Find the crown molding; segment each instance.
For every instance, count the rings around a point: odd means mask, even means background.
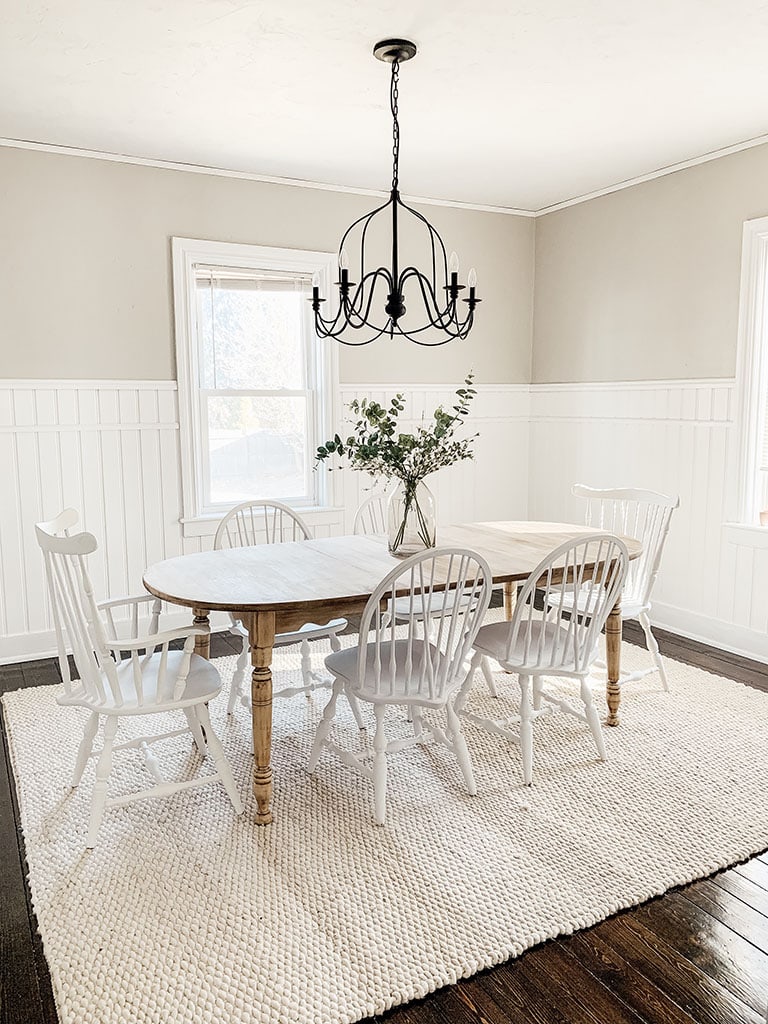
[[[265,175],[216,167],[164,160],[160,160],[32,141],[0,137],[0,147],[27,150],[183,172],[240,179],[284,186],[372,197],[377,199],[384,198],[389,194],[384,191],[284,177]],[[419,204],[527,218],[537,218],[609,195],[649,181],[753,148],[768,144],[768,133],[676,163],[664,166],[644,174],[534,210],[407,195],[408,201]]]
[[[628,179],[592,192],[583,194],[537,210],[535,216],[540,217],[614,193],[661,177],[768,143],[768,134],[764,134],[736,144],[711,151],[684,161],[664,166],[642,175]]]
[[[25,140],[0,137],[0,147],[18,149],[135,165],[152,168],[239,179],[284,186],[380,198],[386,198],[389,193],[383,191],[284,177],[265,175],[223,168],[165,160],[160,160]],[[429,205],[463,210],[532,218],[536,216],[535,211],[410,195],[406,194],[403,198],[420,205]]]

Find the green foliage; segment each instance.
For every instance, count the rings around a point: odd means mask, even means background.
[[[440,405],[428,423],[422,423],[412,435],[398,431],[398,418],[405,408],[403,396],[399,393],[391,399],[388,408],[366,399],[352,401],[348,407],[356,419],[353,433],[343,440],[338,434],[317,448],[316,462],[324,462],[335,456],[346,459],[352,469],[388,478],[397,478],[412,486],[435,471],[459,461],[475,458],[472,445],[478,434],[459,439],[454,436],[465,421],[476,393],[472,385],[474,374],[470,372],[461,388],[456,391],[456,402],[449,413]]]

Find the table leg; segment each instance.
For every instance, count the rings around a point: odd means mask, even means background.
[[[618,601],[609,615],[605,629],[606,643],[607,679],[606,696],[608,707],[608,714],[605,725],[616,726],[620,723],[618,715],[620,705],[621,693],[619,684],[622,634],[622,622],[620,605]]]
[[[515,608],[517,597],[517,583],[512,581],[508,581],[504,583],[504,598],[505,620],[511,621]]]
[[[195,637],[194,653],[208,660],[210,657],[210,633]],[[193,624],[196,626],[201,626],[210,627],[209,609],[195,607],[193,610]]]
[[[257,805],[256,822],[264,826],[272,821],[271,805],[272,793],[271,747],[272,713],[272,684],[271,663],[275,632],[275,612],[258,612],[251,615],[248,623],[252,665],[252,720],[254,759],[253,780],[253,790]]]

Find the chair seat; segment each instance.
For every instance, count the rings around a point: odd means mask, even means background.
[[[371,703],[395,703],[408,692],[408,702],[414,702],[428,706],[445,706],[445,697],[438,700],[430,698],[426,680],[420,692],[415,689],[414,679],[418,678],[427,647],[432,650],[436,672],[444,657],[433,645],[421,640],[395,640],[394,645],[394,666],[391,665],[393,645],[391,641],[380,643],[381,674],[378,693],[373,687],[376,668],[376,648],[373,643],[366,646],[365,679],[359,680],[358,675],[359,647],[354,647],[335,652],[325,658],[325,666],[334,676],[343,678],[347,682],[355,695]],[[457,686],[464,680],[458,678]]]
[[[220,675],[212,663],[198,655],[192,654],[188,673],[182,695],[177,699],[173,699],[173,690],[180,671],[184,653],[180,651],[168,651],[163,699],[156,703],[157,685],[161,656],[158,652],[149,658],[139,657],[141,668],[144,703],[140,705],[136,703],[133,662],[128,658],[117,664],[117,676],[124,703],[119,705],[115,700],[106,677],[103,682],[106,698],[104,704],[97,704],[82,691],[75,689],[70,697],[57,697],[59,704],[86,706],[103,714],[133,715],[150,713],[207,702],[217,696],[221,689]]]
[[[567,588],[562,595],[554,594],[550,595],[549,603],[552,608],[556,607],[568,612],[575,610],[581,613],[587,610],[590,603],[590,591],[594,588],[594,584],[586,583],[581,586],[578,599],[576,601],[575,592],[572,588]],[[622,596],[621,603],[621,616],[622,620],[637,618],[639,614],[649,609],[649,605],[630,597]]]
[[[470,597],[464,591],[449,591],[447,595],[442,592],[435,592],[430,595],[427,601],[423,601],[421,597],[417,595],[413,601],[413,618],[418,621],[425,617],[437,617],[450,613],[455,606],[467,610],[472,602]],[[399,621],[411,619],[411,597],[395,598],[394,605],[394,618]],[[392,605],[390,600],[390,611]]]
[[[298,643],[311,640],[327,638],[330,634],[338,632],[346,628],[348,623],[346,619],[341,618],[332,620],[324,625],[319,625],[315,623],[307,623],[298,630],[292,632],[275,635],[274,647]],[[232,626],[230,631],[248,639],[248,628],[238,619]]]
[[[538,672],[552,671],[579,674],[581,670],[576,664],[573,652],[573,642],[569,641],[567,629],[557,623],[535,620],[525,628],[521,627],[512,650],[507,652],[511,628],[511,623],[504,621],[486,624],[480,628],[473,644],[475,650],[490,657],[515,671],[522,671],[535,667]],[[590,664],[592,658],[586,658],[585,664]]]

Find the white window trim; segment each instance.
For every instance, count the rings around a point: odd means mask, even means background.
[[[213,535],[221,514],[201,514],[204,490],[200,472],[201,462],[195,456],[195,438],[202,438],[198,396],[199,369],[196,336],[197,303],[195,273],[195,265],[220,263],[229,267],[249,269],[255,265],[264,270],[287,271],[309,275],[318,274],[321,294],[332,295],[332,282],[338,277],[337,256],[331,253],[173,237],[172,241],[173,287],[179,414],[180,453],[182,492],[182,528],[184,537]],[[317,429],[322,438],[332,436],[339,412],[338,347],[327,339],[317,338],[315,353],[322,385],[318,394],[318,408],[314,410]],[[333,474],[321,473],[318,480],[319,505],[299,509],[301,516],[313,524],[337,517]]]
[[[768,323],[765,316],[766,288],[768,284],[768,217],[745,221],[743,232],[737,357],[737,420],[735,464],[738,468],[737,523],[759,530],[760,492],[758,485],[758,460],[761,442],[761,430],[764,407],[761,400],[768,388]]]

